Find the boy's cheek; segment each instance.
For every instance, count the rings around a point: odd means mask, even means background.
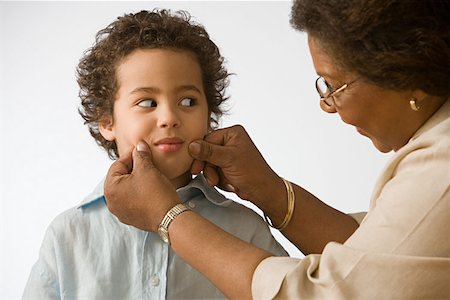
[[[140,122],[133,122],[132,125],[127,128],[123,133],[124,143],[129,144],[135,146],[138,142],[142,140],[149,144],[151,139],[151,130],[147,124]]]
[[[145,139],[137,137],[119,136],[118,136],[115,141],[119,152],[119,156],[123,155],[134,148],[137,144],[139,141],[143,140],[147,142],[147,143],[149,142]]]

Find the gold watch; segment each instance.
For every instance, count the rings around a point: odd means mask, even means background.
[[[162,240],[167,243],[170,244],[170,240],[169,235],[168,228],[170,224],[177,216],[186,211],[192,210],[186,206],[185,205],[180,203],[176,205],[167,212],[158,228],[158,233]]]

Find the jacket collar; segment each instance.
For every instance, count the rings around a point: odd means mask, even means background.
[[[445,122],[449,122],[450,116],[450,99],[447,99],[445,103],[421,126],[416,132],[411,139],[411,141],[416,139],[420,136],[427,132],[431,129],[440,125]]]

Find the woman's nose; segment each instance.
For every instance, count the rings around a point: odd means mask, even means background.
[[[328,113],[336,113],[337,111],[335,105],[333,100],[331,104],[332,105],[328,105],[324,100],[320,100],[320,106],[322,110]]]
[[[161,128],[175,128],[180,126],[180,121],[178,116],[177,113],[174,108],[169,107],[165,106],[167,107],[162,106],[164,107],[159,107],[158,114],[158,121],[157,126]]]

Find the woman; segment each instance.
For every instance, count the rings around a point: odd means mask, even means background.
[[[378,150],[396,152],[381,175],[375,187],[369,211],[362,221],[333,209],[299,186],[282,179],[268,166],[243,128],[238,126],[217,131],[190,146],[191,155],[197,159],[192,166],[193,173],[203,171],[210,183],[235,192],[239,196],[254,203],[265,212],[267,222],[277,228],[307,256],[303,259],[279,258],[230,236],[192,211],[174,210],[174,206],[181,207],[179,198],[168,182],[152,164],[150,151],[145,143],[139,143],[133,153],[112,165],[105,186],[109,209],[123,222],[150,231],[160,231],[168,236],[173,250],[190,264],[202,272],[230,298],[265,298],[369,299],[402,298],[441,299],[450,297],[450,192],[450,50],[449,1],[403,1],[399,0],[363,1],[297,0],[293,5],[291,22],[296,29],[307,32],[311,55],[319,77],[316,82],[321,108],[327,113],[338,113],[343,121],[357,128],[358,132],[370,138]]]

